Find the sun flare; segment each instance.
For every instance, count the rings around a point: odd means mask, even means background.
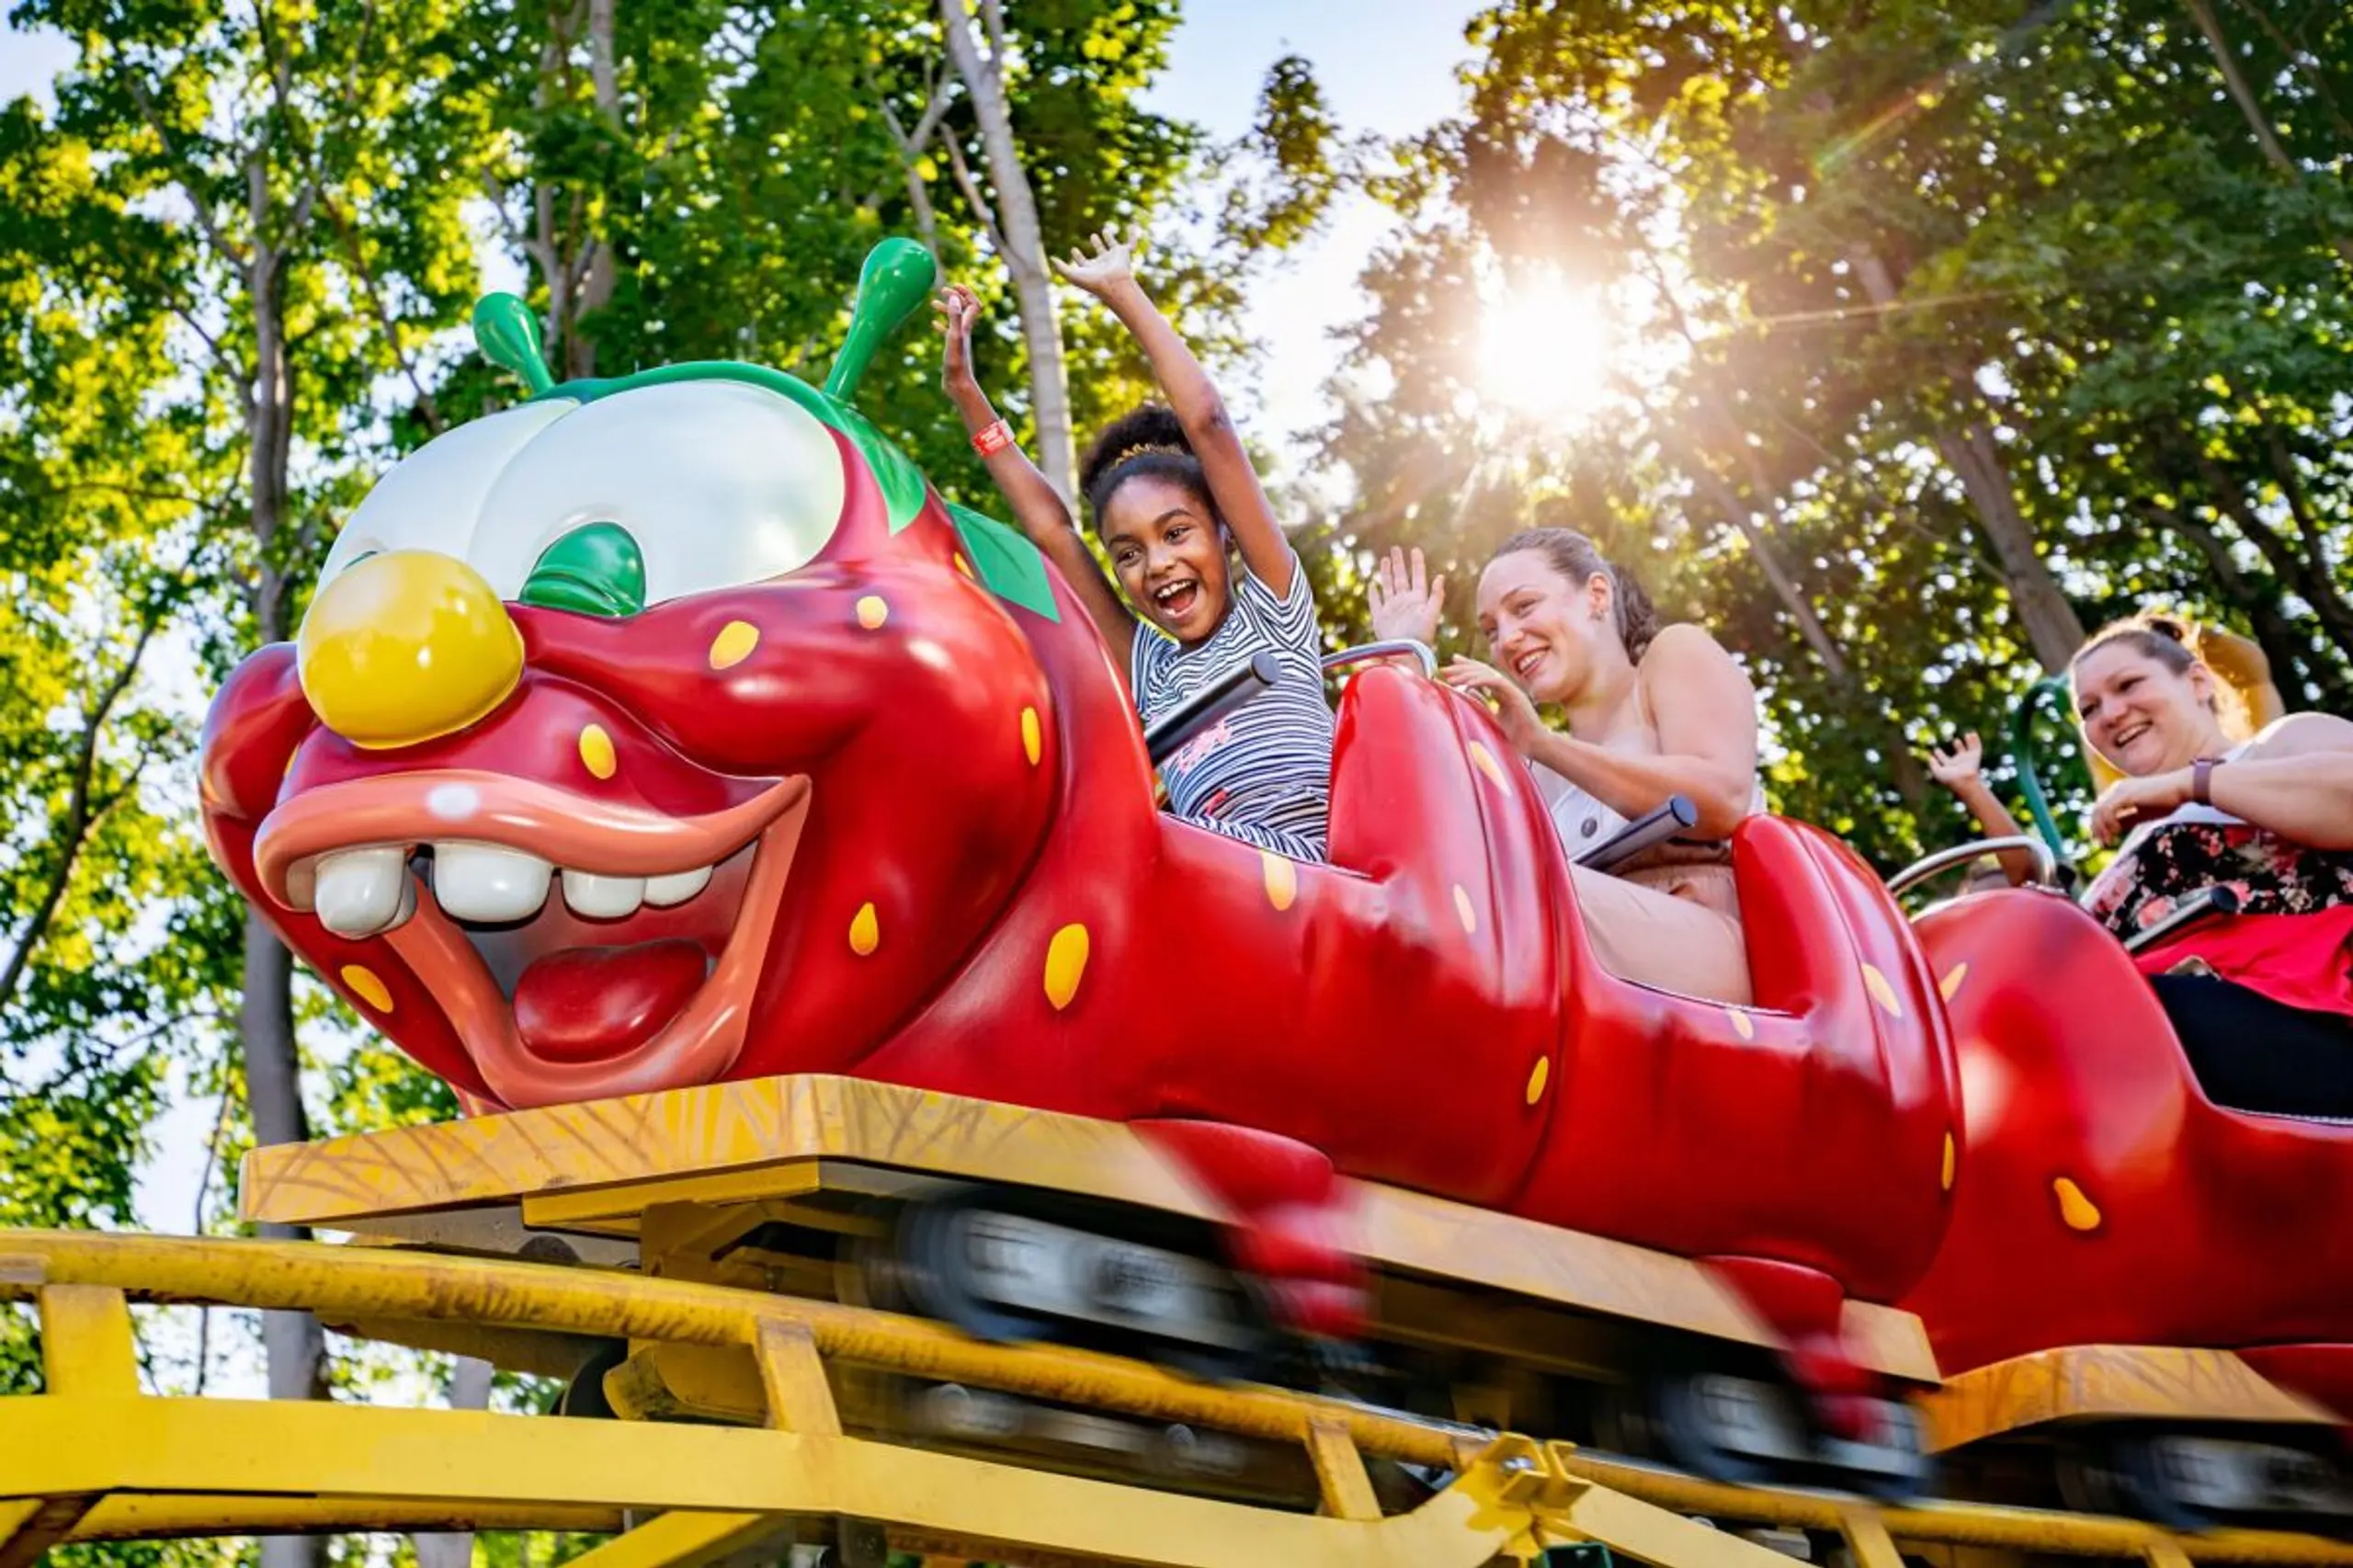
[[[1481,399],[1513,414],[1552,423],[1572,423],[1593,413],[1607,391],[1616,343],[1604,299],[1598,290],[1573,285],[1554,277],[1516,282],[1484,301],[1476,347]]]

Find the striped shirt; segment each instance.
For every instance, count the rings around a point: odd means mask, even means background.
[[[1304,569],[1293,556],[1290,596],[1282,599],[1239,562],[1231,579],[1233,604],[1214,633],[1199,645],[1187,649],[1145,622],[1138,624],[1130,675],[1140,715],[1146,726],[1261,650],[1274,653],[1283,673],[1278,683],[1190,741],[1162,764],[1172,814],[1199,826],[1300,860],[1324,861],[1335,720],[1324,699],[1315,607]]]

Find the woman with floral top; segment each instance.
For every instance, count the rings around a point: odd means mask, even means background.
[[[2226,886],[2239,896],[2239,914],[2197,923],[2135,956],[2175,1025],[2206,1093],[2219,1104],[2261,1111],[2353,1117],[2353,722],[2318,712],[2291,713],[2235,744],[2225,723],[2234,693],[2189,646],[2181,624],[2146,616],[2105,628],[2075,656],[2069,672],[2085,741],[2125,777],[2097,801],[2093,832],[2120,852],[2084,896],[2086,908],[2122,937],[2148,928],[2206,888]]]

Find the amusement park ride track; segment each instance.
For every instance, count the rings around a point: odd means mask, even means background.
[[[1585,1540],[1671,1568],[1768,1568],[1782,1558],[1685,1515],[1837,1533],[1863,1568],[1898,1568],[1899,1552],[1956,1548],[2181,1562],[2353,1564],[2353,1546],[2291,1535],[2236,1531],[2182,1538],[2141,1524],[2024,1509],[1943,1505],[1880,1510],[1824,1494],[1723,1486],[1506,1435],[1485,1442],[1433,1424],[1290,1392],[1213,1388],[1135,1363],[1069,1350],[982,1346],[934,1326],[867,1310],[550,1265],[318,1245],[23,1232],[0,1258],[0,1291],[39,1307],[49,1392],[9,1400],[0,1466],[0,1564],[28,1562],[58,1541],[305,1530],[541,1528],[624,1532],[593,1556],[599,1568],[710,1562],[813,1520],[856,1520],[894,1549],[1038,1563],[1074,1562],[1214,1565],[1267,1562],[1470,1568]],[[311,1309],[333,1322],[373,1315],[748,1348],[769,1400],[767,1430],[141,1394],[127,1307],[131,1301]],[[1313,1461],[1324,1506],[1313,1516],[1188,1497],[909,1449],[843,1435],[825,1367],[844,1362],[882,1366],[1304,1446]],[[1365,1472],[1367,1456],[1453,1471],[1453,1482],[1411,1512],[1383,1517]]]
[[[2285,1532],[2222,1531],[2184,1537],[2125,1519],[1953,1503],[1883,1508],[1830,1493],[1726,1485],[1582,1449],[1276,1388],[1207,1382],[1123,1357],[1062,1346],[987,1344],[943,1325],[883,1311],[704,1279],[658,1278],[662,1233],[683,1234],[858,1167],[870,1181],[943,1171],[984,1155],[994,1171],[1039,1176],[1069,1159],[1146,1190],[1159,1175],[1111,1149],[1126,1130],[842,1080],[784,1078],[257,1153],[246,1171],[247,1214],[325,1222],[375,1244],[351,1246],[32,1232],[0,1233],[0,1298],[32,1301],[41,1325],[47,1392],[0,1401],[0,1568],[30,1562],[57,1542],[301,1531],[548,1528],[614,1534],[589,1560],[602,1565],[711,1563],[795,1540],[832,1543],[837,1563],[878,1568],[884,1550],[1018,1563],[1331,1564],[1472,1568],[1586,1542],[1666,1568],[1766,1568],[1788,1561],[1739,1531],[1757,1525],[1842,1541],[1856,1568],[1985,1568],[2052,1554],[2122,1559],[2177,1568],[2191,1561],[2353,1565],[2353,1546]],[[745,1369],[749,1426],[155,1396],[140,1392],[129,1308],[135,1301],[306,1310],[364,1336],[469,1351],[523,1371],[562,1370],[595,1342],[731,1358]],[[1317,1511],[1267,1506],[866,1436],[844,1391],[872,1373],[981,1390],[1303,1452]],[[1582,1293],[1706,1312],[1710,1298],[1663,1281],[1647,1292],[1628,1256],[1587,1258]],[[502,1251],[540,1226],[577,1248],[648,1248],[649,1266],[634,1270],[430,1250]],[[1402,1507],[1368,1465],[1409,1466],[1443,1483]],[[606,1119],[595,1141],[564,1131],[592,1110]]]

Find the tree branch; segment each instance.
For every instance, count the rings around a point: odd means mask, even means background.
[[[336,230],[378,327],[416,398],[419,411],[430,433],[438,436],[444,427],[435,399],[421,379],[414,358],[403,342],[373,270],[367,260],[358,230],[337,203],[329,199],[324,207],[331,225]]]
[[[250,388],[251,373],[249,368],[233,357],[220,340],[199,324],[187,307],[176,302],[170,308],[174,315],[202,341],[220,368],[233,378],[248,409],[251,402]]]
[[[949,136],[943,140],[955,182],[986,233],[992,247],[1001,258],[1010,256],[999,227],[995,210],[980,190],[955,137]]]
[[[164,600],[159,600],[142,622],[140,633],[120,668],[101,690],[95,705],[85,712],[82,733],[75,745],[73,778],[58,857],[22,936],[14,943],[6,969],[0,971],[0,1012],[6,1011],[69,886],[81,853],[107,813],[124,797],[120,793],[100,805],[92,799],[99,743],[112,710],[134,679],[153,636],[165,618]]]
[[[165,128],[144,83],[134,75],[127,77],[129,89],[151,129],[154,131],[168,159],[183,170],[173,181],[188,203],[205,239],[219,256],[242,273],[250,266],[248,256],[229,241],[219,224],[209,202],[198,194],[190,178],[194,169]]]

